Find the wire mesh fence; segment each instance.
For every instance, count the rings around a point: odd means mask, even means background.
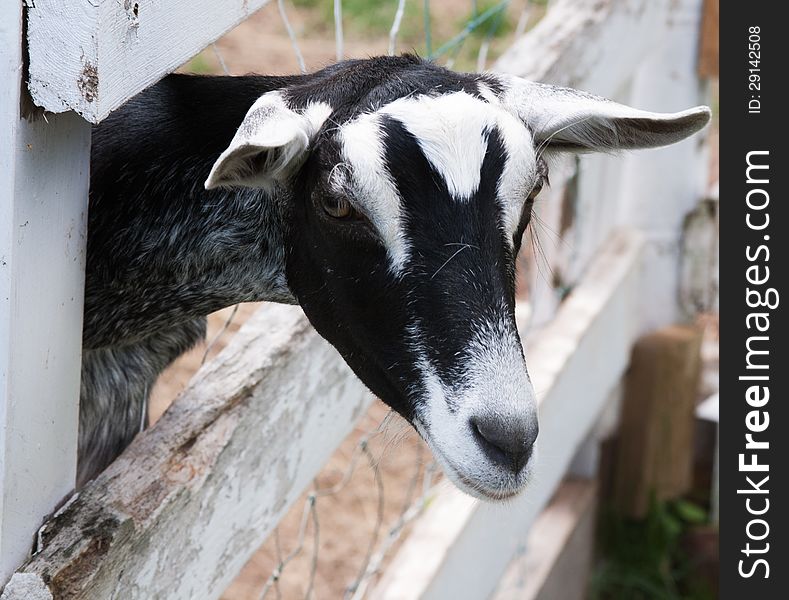
[[[347,57],[413,52],[450,67],[465,71],[483,70],[520,35],[537,22],[546,9],[547,0],[414,0],[276,0],[243,23],[215,46],[197,56],[189,65],[189,70],[204,72],[223,70],[225,62],[237,74],[266,71],[271,74],[304,72]],[[239,43],[239,32],[244,32],[246,39]],[[222,50],[223,56],[216,56],[215,47]]]
[[[346,460],[343,471],[319,476],[304,499],[301,507],[296,535],[291,537],[287,550],[278,527],[273,537],[276,565],[263,584],[257,599],[293,597],[284,593],[281,583],[288,574],[287,568],[300,556],[305,560],[301,569],[292,573],[305,598],[317,598],[316,587],[320,562],[322,524],[328,516],[320,510],[329,497],[341,502],[343,497],[351,497],[359,491],[354,489],[360,482],[354,478],[359,469],[369,469],[366,486],[375,491],[367,505],[373,510],[365,528],[366,540],[361,539],[354,563],[347,566],[355,573],[346,583],[334,581],[332,597],[339,597],[337,592],[342,591],[342,597],[354,600],[363,598],[408,525],[420,514],[434,492],[438,469],[432,461],[424,462],[425,450],[421,444],[413,444],[412,464],[406,477],[389,478],[379,464],[400,436],[389,433],[393,417],[387,415],[376,428],[356,436],[350,457]],[[397,502],[392,502],[393,484],[399,486]],[[334,479],[328,485],[320,479]],[[375,448],[375,440],[384,442]],[[391,505],[387,511],[387,493]],[[338,530],[332,529],[335,536]]]

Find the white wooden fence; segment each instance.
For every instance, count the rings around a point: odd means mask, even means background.
[[[0,4],[0,324],[0,587],[11,579],[1,598],[216,598],[278,522],[372,400],[332,348],[312,330],[297,307],[267,306],[258,312],[215,360],[205,366],[159,422],[138,438],[117,461],[50,520],[40,535],[38,553],[28,557],[35,536],[45,519],[70,493],[74,485],[90,127],[134,94],[164,75],[264,4],[266,0],[163,0],[70,2],[46,0],[27,3],[30,95],[35,103],[50,112],[29,122],[20,114],[28,92],[23,87],[22,2],[10,0]],[[539,211],[548,231],[542,241],[559,290],[534,269],[528,322],[521,323],[531,375],[540,398],[541,431],[540,464],[535,482],[522,497],[505,506],[484,505],[448,487],[430,504],[371,596],[377,598],[485,598],[493,592],[508,563],[582,447],[595,451],[586,441],[625,371],[632,342],[643,330],[678,319],[677,291],[683,220],[703,196],[706,170],[706,149],[697,137],[670,148],[617,157],[591,157],[557,166]],[[650,110],[674,112],[705,101],[705,91],[695,72],[701,0],[557,0],[537,27],[517,41],[495,65],[495,70],[584,89]],[[563,242],[550,243],[550,231],[563,231]]]

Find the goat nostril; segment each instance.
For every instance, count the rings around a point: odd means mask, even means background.
[[[482,448],[486,455],[495,463],[505,464],[510,462],[504,449],[497,443],[496,438],[485,426],[481,426],[477,421],[471,420],[472,428],[477,442]]]
[[[498,419],[472,418],[470,422],[471,428],[477,442],[491,461],[518,473],[528,462],[532,454],[534,443],[536,439],[536,428],[525,426],[516,426]]]

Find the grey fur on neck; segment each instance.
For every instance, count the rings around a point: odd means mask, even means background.
[[[208,78],[171,75],[129,101],[93,129],[80,410],[78,486],[93,478],[127,446],[147,420],[147,398],[161,372],[181,354],[205,336],[205,315],[238,302],[265,300],[296,303],[286,281],[282,207],[279,193],[259,190],[204,190],[203,183],[213,162],[232,137],[247,110],[260,95],[288,84],[293,78],[258,77]]]
[[[240,302],[266,300],[289,303],[296,303],[285,278],[285,251],[282,239],[282,222],[276,199],[257,189],[212,193],[211,204],[192,207],[194,215],[186,216],[182,210],[157,215],[154,219],[142,212],[102,250],[103,258],[95,257],[88,265],[84,334],[84,347],[91,349],[135,343],[162,329]],[[137,232],[144,232],[144,238],[138,237]]]
[[[110,464],[148,423],[147,410],[148,397],[160,373],[176,358],[205,336],[205,318],[198,318],[166,329],[139,342],[125,345],[119,348],[108,347],[83,351],[80,408],[80,421],[78,451],[77,487],[81,487]]]
[[[147,215],[140,215],[139,228],[146,233],[144,241],[134,239],[134,227],[120,233],[103,255],[112,262],[112,269],[102,260],[89,261],[86,289],[85,330],[81,393],[78,482],[79,487],[102,470],[127,446],[147,421],[147,399],[159,375],[174,360],[205,336],[205,314],[239,302],[267,300],[284,303],[296,303],[285,278],[285,253],[277,198],[254,189],[214,193],[212,207],[199,206],[195,210],[209,209],[201,219],[165,214],[152,223]],[[182,223],[170,219],[183,219]]]

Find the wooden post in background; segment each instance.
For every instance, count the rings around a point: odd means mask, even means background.
[[[719,0],[704,0],[700,37],[699,57],[698,70],[700,77],[705,78],[717,78],[719,74]]]
[[[630,368],[626,376],[614,485],[614,502],[623,515],[634,518],[646,516],[652,495],[657,500],[676,498],[689,491],[692,481],[694,413],[701,369],[701,331],[694,327],[680,326],[669,326],[641,337],[634,347]]]

